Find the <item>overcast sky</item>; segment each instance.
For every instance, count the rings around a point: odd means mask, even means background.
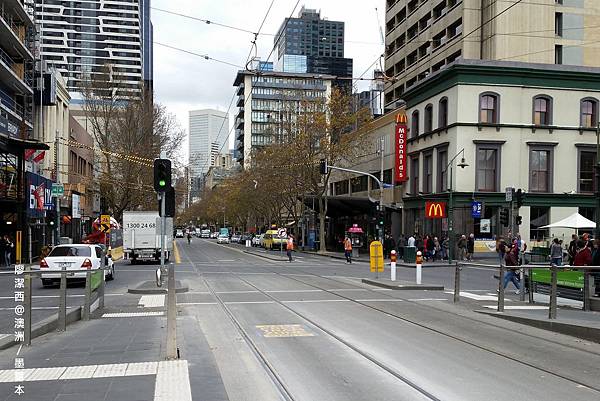
[[[238,68],[218,63],[165,47],[159,43],[202,54],[238,65],[244,65],[251,46],[252,34],[238,31],[166,13],[153,8],[152,19],[154,30],[154,78],[155,100],[163,104],[176,115],[180,125],[188,132],[188,110],[211,108],[226,111],[234,90],[232,85]],[[321,9],[321,17],[345,22],[345,57],[354,58],[354,77],[360,76],[383,51],[376,14],[383,25],[385,2],[381,0],[370,1],[328,0],[318,1],[310,0],[305,2],[300,1],[294,15],[298,14],[301,7]],[[152,7],[158,8],[253,31],[257,30],[272,0],[153,0]],[[274,34],[283,22],[291,13],[297,0],[275,0],[261,32]],[[269,35],[260,35],[257,42],[258,56],[265,61],[273,46],[273,36]],[[230,112],[230,122],[233,123],[235,104]],[[359,88],[366,89],[368,82],[361,82]],[[370,70],[364,77],[373,77]],[[183,154],[187,155],[187,144]]]

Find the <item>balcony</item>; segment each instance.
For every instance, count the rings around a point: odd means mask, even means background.
[[[235,122],[235,128],[238,129],[242,129],[244,125],[244,119],[242,118],[237,118]]]
[[[244,105],[244,97],[243,95],[239,95],[237,101],[236,106],[239,107],[243,107]]]
[[[0,49],[0,81],[4,82],[6,86],[15,88],[18,93],[23,94],[33,94],[33,91],[27,83],[30,77],[25,71],[25,67],[24,63],[16,63],[7,53]]]
[[[236,135],[235,139],[243,143],[244,134],[244,130],[242,129],[236,129]]]
[[[26,45],[26,26],[18,24],[5,12],[0,11],[0,41],[3,45],[3,49],[12,57],[28,59],[32,61],[34,57]]]
[[[244,85],[242,82],[238,87],[236,94],[239,95],[237,96],[243,95],[244,91]]]

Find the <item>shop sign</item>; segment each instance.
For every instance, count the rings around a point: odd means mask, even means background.
[[[482,214],[482,206],[483,208],[482,202],[474,201],[472,203],[472,217],[475,218],[481,218]]]
[[[396,118],[395,135],[395,183],[401,183],[407,181],[408,178],[406,164],[406,150],[407,118],[405,114],[398,114]]]
[[[425,204],[425,217],[430,219],[445,218],[447,217],[446,212],[446,202],[433,202],[427,201]]]
[[[76,219],[81,218],[80,209],[80,196],[77,194],[72,193],[72,218]]]
[[[52,181],[42,176],[33,173],[27,172],[26,177],[28,185],[28,200],[27,213],[29,217],[41,218],[44,217],[44,210],[50,210],[54,209],[54,205],[52,201]]]

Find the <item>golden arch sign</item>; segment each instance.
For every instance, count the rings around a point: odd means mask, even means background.
[[[425,202],[425,217],[430,219],[443,218],[447,217],[446,212],[446,202]]]

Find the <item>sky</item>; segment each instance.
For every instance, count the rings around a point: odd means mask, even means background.
[[[153,0],[151,14],[154,31],[154,78],[155,100],[165,105],[169,111],[175,115],[181,127],[188,131],[188,111],[209,108],[226,111],[234,91],[233,82],[239,68],[210,60],[163,46],[167,45],[241,66],[245,65],[255,35],[163,12],[156,9],[167,10],[188,16],[257,32],[272,0]],[[360,76],[383,52],[379,24],[384,24],[385,1],[327,0],[318,1],[312,0],[300,1],[292,15],[297,16],[301,7],[320,9],[322,18],[345,22],[345,56],[354,60],[354,77]],[[274,0],[263,27],[260,33],[275,34],[285,18],[291,15],[297,0]],[[273,35],[258,35],[256,56],[266,60],[273,47]],[[362,81],[357,84],[360,90],[368,89],[369,81]],[[234,104],[230,112],[230,124],[233,124],[236,109]],[[363,77],[372,78],[372,67]],[[187,141],[183,153],[187,161]],[[233,133],[230,137],[230,147],[233,147]],[[227,135],[229,131],[224,129],[221,135]],[[274,61],[274,52],[269,61]]]

